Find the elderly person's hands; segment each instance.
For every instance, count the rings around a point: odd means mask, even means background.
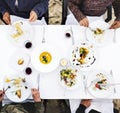
[[[3,20],[4,20],[6,24],[11,24],[10,14],[7,12],[6,11],[3,15]]]
[[[32,96],[35,102],[41,102],[40,94],[38,90],[38,89],[33,88],[31,89],[32,95]]]
[[[79,23],[80,25],[81,26],[88,27],[89,26],[89,22],[86,16],[84,19],[83,17],[82,21],[81,19]]]
[[[120,21],[114,21],[110,28],[111,29],[116,29],[120,27]]]
[[[38,16],[35,11],[31,11],[30,14],[29,21],[32,22],[36,21],[38,18]]]
[[[91,104],[91,99],[85,99],[81,100],[81,103],[80,104],[84,105],[86,108],[90,106]]]
[[[4,91],[0,90],[0,103],[3,99],[4,97]]]

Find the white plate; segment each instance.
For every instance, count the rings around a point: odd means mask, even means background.
[[[111,79],[111,75],[105,71],[103,70],[97,70],[87,76],[87,82],[88,92],[93,96],[97,98],[106,98],[110,96],[113,92],[113,86],[106,86],[102,88],[104,89],[100,89],[96,87],[95,88],[95,84],[99,81],[101,80],[98,78],[101,78],[97,76],[99,75],[100,77],[102,75],[106,80],[106,84],[111,84],[112,80]]]
[[[56,47],[54,47],[46,43],[45,44],[41,44],[41,45],[36,47],[33,51],[31,55],[31,61],[36,70],[38,70],[40,72],[46,72],[44,73],[49,72],[50,72],[56,69],[59,65],[60,57],[59,58],[59,53]],[[50,63],[46,64],[41,63],[39,59],[39,58],[42,52],[43,53],[44,52],[46,52],[50,53],[50,54],[52,58]]]
[[[5,82],[4,89],[7,89],[9,85],[10,87],[5,93],[8,98],[9,99],[14,102],[21,102],[25,100],[30,96],[31,92],[31,90],[27,82],[28,81],[23,82],[21,81],[18,85],[14,84],[15,82],[14,78],[15,79],[18,79],[19,77],[23,79],[25,78],[25,80],[26,80],[25,76],[23,76],[20,74],[17,74],[13,75],[9,75],[5,77]],[[21,97],[18,97],[16,94],[16,90],[21,90]],[[12,80],[10,82],[6,82],[6,79]]]
[[[81,86],[80,84],[81,84],[81,81],[82,81],[82,73],[81,74],[78,68],[72,66],[70,66],[66,68],[63,68],[60,70],[60,73],[59,73],[59,81],[62,87],[69,90],[72,90],[78,88],[79,86]],[[65,82],[65,79],[63,79],[63,77],[61,76],[61,71],[65,70],[65,71],[71,70],[70,74],[71,73],[71,77],[72,75],[75,75],[75,77],[74,78],[69,78],[69,77],[67,78],[67,83]],[[70,85],[71,82],[73,82],[73,84],[72,85]],[[62,78],[61,77],[62,77]]]
[[[94,29],[99,28],[103,30],[105,30],[109,29],[110,25],[107,23],[103,21],[99,20],[98,20],[96,21],[95,21],[91,23],[90,23],[89,27],[94,30]]]
[[[103,46],[107,44],[108,44],[108,42],[111,38],[111,34],[112,36],[111,31],[113,31],[109,29],[110,25],[107,23],[103,21],[96,21],[92,23],[90,23],[89,28],[87,28],[86,32],[86,36],[88,40],[89,41],[95,45],[98,46]],[[98,35],[94,34],[95,33],[91,30],[96,30],[94,29],[98,28],[102,30],[103,30],[105,31],[101,34],[96,34]]]
[[[17,21],[13,23],[10,27],[9,32],[9,36],[8,36],[10,41],[17,46],[21,46],[20,47],[24,46],[24,42],[28,40],[31,41],[33,38],[34,32],[32,27],[29,22],[25,21],[20,21],[22,20],[18,21]],[[18,34],[16,26],[14,25],[18,24],[20,29],[21,29],[21,32],[24,32],[20,34],[22,35],[16,36],[16,38],[14,38],[15,34]]]
[[[25,68],[25,66],[26,68],[30,60],[29,56],[25,53],[19,50],[15,51],[14,53],[10,58],[8,64],[9,62],[10,67],[11,67],[18,71],[23,71]],[[20,59],[24,61],[23,62],[20,66],[20,64],[18,64],[18,62]]]
[[[82,70],[83,71],[90,70],[95,66],[96,66],[98,59],[98,55],[97,51],[92,44],[86,43],[81,43],[80,45],[76,45],[72,47],[70,54],[70,61],[72,65],[76,66]],[[84,59],[85,63],[83,64],[82,64],[77,60],[81,58],[80,56],[79,49],[81,48],[86,48],[89,52],[85,58],[84,57],[85,61]]]

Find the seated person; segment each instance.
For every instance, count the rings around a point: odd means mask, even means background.
[[[33,22],[37,20],[37,19],[41,19],[42,17],[46,12],[48,8],[48,0],[24,0],[26,1],[22,0],[0,0],[0,13],[2,13],[3,19],[6,24],[11,24],[10,14],[11,15],[13,15],[29,19],[30,22]]]
[[[85,109],[89,107],[91,104],[91,100],[89,99],[85,99],[87,100],[82,100],[80,104],[80,105],[76,111],[76,113],[85,113]],[[88,112],[90,113],[100,113],[100,112],[93,109]]]
[[[4,98],[4,93],[5,95],[4,91],[0,90],[0,113],[44,113],[44,109],[43,102],[40,97],[39,91],[37,89],[33,88],[34,89],[31,89],[32,96],[34,100],[34,102],[19,103],[15,103],[7,104],[3,106],[2,105],[2,101]]]
[[[79,106],[76,111],[76,113],[85,113],[85,111],[91,104],[92,100],[90,99],[83,99],[85,100],[81,100],[81,102]],[[101,112],[94,109],[92,109],[88,112],[91,113],[101,113]],[[118,113],[120,112],[116,109],[112,110],[115,112],[113,113]]]
[[[95,1],[91,0],[68,0],[68,4],[69,8],[77,20],[80,25],[83,26],[87,27],[89,26],[89,22],[87,17],[85,16],[98,16],[98,17],[103,15],[106,11],[106,10],[109,5],[113,5],[114,10],[116,18],[114,22],[113,23],[110,28],[115,29],[120,27],[120,6],[119,8],[120,4],[120,0],[93,0]]]

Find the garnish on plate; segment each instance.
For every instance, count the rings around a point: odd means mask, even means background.
[[[17,32],[11,35],[13,38],[17,38],[25,33],[23,31],[21,27],[21,25],[24,23],[20,22],[19,23],[15,23],[14,27],[16,31]]]
[[[99,28],[94,29],[96,30],[91,30],[93,31],[95,35],[99,35],[104,33],[104,30],[103,30]]]
[[[18,65],[22,65],[24,62],[23,58],[19,58],[21,59],[18,59]]]
[[[108,82],[107,79],[103,73],[100,73],[95,76],[97,76],[97,80],[96,78],[97,82],[94,83],[94,85],[93,89],[95,90],[99,89],[97,90],[107,90],[108,86],[108,84],[107,86]]]
[[[71,87],[75,85],[76,83],[77,70],[71,69],[62,69],[60,72],[61,81],[63,81],[66,86]]]
[[[39,57],[40,62],[44,64],[49,64],[50,63],[52,59],[52,55],[48,52],[44,51],[46,52],[42,52]]]
[[[89,52],[89,50],[87,48],[83,47],[82,46],[79,50],[80,56],[81,57],[76,60],[82,64],[86,63],[85,62],[85,59]]]
[[[21,98],[22,94],[21,95],[21,90],[19,89],[20,90],[16,90],[15,95],[19,96],[17,97],[20,98]]]

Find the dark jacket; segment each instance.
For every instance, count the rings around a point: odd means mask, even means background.
[[[34,102],[20,103],[15,103],[7,104],[2,107],[2,104],[0,104],[1,105],[0,108],[0,113],[20,113],[18,112],[23,113],[44,113],[44,108],[43,101],[39,102],[36,102],[32,103]]]
[[[40,18],[44,15],[42,14],[45,14],[48,8],[48,0],[18,0],[18,5],[15,5],[16,0],[0,0],[0,11],[3,15],[7,10],[11,15],[14,15],[19,16],[25,18],[29,18],[30,12],[32,10],[36,12],[39,18]]]
[[[85,111],[86,107],[83,105],[81,103],[76,112],[77,113],[85,113]],[[92,109],[88,112],[91,113],[102,113],[100,112],[99,112],[93,109]]]

